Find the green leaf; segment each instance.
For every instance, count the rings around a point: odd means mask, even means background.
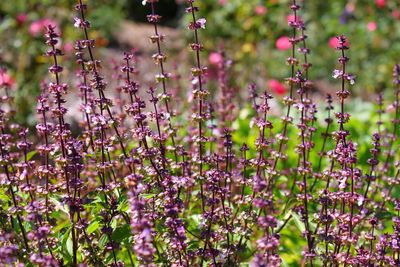
[[[67,251],[69,254],[70,255],[72,256],[73,254],[73,245],[72,236],[72,232],[70,236],[69,234],[69,236],[66,243],[66,247]]]
[[[131,235],[131,230],[129,225],[127,223],[126,225],[119,227],[116,228],[112,235],[112,240],[117,242],[121,242],[128,239]]]
[[[127,200],[126,199],[122,201],[121,201],[118,206],[117,210],[123,212],[127,212],[129,209],[129,205]]]
[[[1,191],[0,192],[0,200],[5,203],[6,203],[11,200],[7,194],[5,192]]]
[[[108,241],[108,239],[107,235],[102,235],[99,240],[99,248],[104,248]]]
[[[111,229],[116,229],[117,227],[117,220],[115,218],[111,221],[110,226],[113,228]]]
[[[296,227],[303,233],[305,230],[305,226],[303,222],[301,220],[298,214],[297,214],[293,212],[294,213],[291,213],[295,223]]]
[[[68,249],[69,244],[68,244],[70,237],[70,228],[71,230],[70,226],[65,232],[61,234],[59,240],[61,240],[61,246],[60,246],[56,249],[59,250],[63,256],[64,259],[68,262],[70,261],[72,257]]]
[[[283,183],[287,183],[288,181],[288,177],[283,175],[281,175],[276,179],[276,183],[280,183],[279,184]]]
[[[201,222],[203,217],[202,214],[194,214],[190,216],[189,215],[189,219],[193,221],[194,223],[194,225],[200,225]]]
[[[146,199],[149,199],[154,197],[155,196],[157,195],[153,193],[149,193],[147,194],[141,194],[140,196]]]
[[[395,215],[393,213],[386,211],[382,210],[376,213],[376,217],[380,220],[388,220],[392,219]]]
[[[94,158],[94,154],[92,153],[87,153],[86,152],[85,157],[89,159],[93,159]]]
[[[67,206],[62,204],[60,201],[55,198],[50,198],[50,200],[55,206],[55,210],[58,210],[64,212],[65,214],[69,214],[69,212]]]
[[[70,221],[66,218],[60,222],[53,228],[53,232],[56,233],[60,232],[60,231],[66,227],[69,227],[70,225]],[[56,216],[53,212],[52,217],[56,217]]]
[[[289,198],[289,199],[285,205],[286,205],[285,207],[285,211],[288,210],[289,212],[287,213],[290,213],[290,211],[296,204],[298,204],[299,201],[298,200],[296,197],[291,197],[293,198]]]
[[[98,221],[93,221],[87,228],[87,232],[89,235],[96,231],[99,228],[100,224]]]
[[[32,159],[38,152],[35,150],[33,151],[31,151],[27,153],[27,159],[28,161]]]

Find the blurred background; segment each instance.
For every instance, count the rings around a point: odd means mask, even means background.
[[[307,24],[308,44],[312,52],[309,59],[313,66],[310,72],[310,77],[315,83],[315,93],[335,92],[332,72],[336,64],[335,37],[338,33],[348,35],[350,46],[350,71],[358,76],[356,84],[351,91],[365,100],[374,98],[375,92],[382,91],[386,93],[392,90],[391,76],[393,65],[400,60],[400,0],[310,0],[299,2],[303,7],[299,15]],[[206,45],[202,61],[211,68],[221,59],[216,52],[223,48],[226,52],[226,57],[233,61],[232,69],[235,79],[230,81],[237,88],[244,91],[249,82],[254,81],[264,88],[268,85],[274,94],[278,96],[284,95],[286,90],[282,83],[289,74],[289,67],[284,64],[290,53],[288,21],[292,20],[287,0],[203,0],[196,3],[200,6],[200,16],[207,19],[206,29],[201,31],[201,41]],[[0,65],[8,69],[0,82],[11,83],[15,91],[18,108],[17,118],[21,123],[32,124],[34,120],[35,101],[40,89],[40,83],[47,74],[48,60],[43,56],[45,49],[43,34],[45,25],[54,25],[62,34],[62,45],[66,55],[62,63],[65,68],[67,77],[73,77],[76,67],[74,60],[74,41],[82,36],[73,26],[75,0],[20,0],[6,1],[2,0],[0,4]],[[141,78],[145,82],[154,80],[154,75],[157,71],[151,59],[154,47],[150,45],[147,37],[152,34],[153,28],[146,21],[146,16],[150,11],[148,6],[143,6],[141,0],[88,0],[88,18],[91,23],[90,35],[96,40],[99,56],[105,64],[105,68],[111,78],[112,62],[120,60],[124,50],[136,48],[142,56],[141,65]],[[187,18],[184,12],[185,0],[160,0],[157,6],[157,13],[163,16],[160,32],[166,35],[165,50],[169,57],[168,70],[182,75],[182,81],[189,81],[192,55],[187,48],[192,34],[187,28]]]

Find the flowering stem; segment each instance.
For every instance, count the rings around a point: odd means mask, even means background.
[[[205,210],[204,188],[203,185],[203,137],[202,126],[204,118],[203,117],[203,98],[205,93],[203,89],[203,83],[202,79],[203,71],[200,60],[200,53],[201,45],[199,41],[198,30],[198,23],[196,20],[195,12],[195,8],[193,4],[194,0],[188,0],[190,7],[190,12],[192,16],[192,21],[195,41],[194,43],[196,47],[195,51],[196,55],[196,62],[197,68],[196,72],[198,72],[197,76],[199,89],[198,96],[198,134],[197,138],[198,146],[199,175],[200,179],[200,191],[202,203],[202,207],[203,213]]]
[[[169,95],[167,91],[166,84],[166,79],[169,78],[169,74],[165,70],[164,63],[166,56],[162,52],[161,47],[162,35],[159,34],[158,29],[158,19],[153,19],[154,30],[157,47],[157,56],[160,56],[160,59],[156,61],[159,65],[162,78],[161,80],[163,93],[164,105],[166,110],[168,114],[167,118],[168,120],[168,128],[170,132],[170,137],[173,148],[175,163],[178,163],[178,157],[176,149],[175,139],[174,134],[175,136],[175,131],[172,124],[171,118],[172,114],[169,106]],[[151,9],[152,17],[157,16],[155,12],[155,1],[151,1]]]
[[[85,16],[84,10],[86,7],[86,5],[83,5],[82,0],[79,0],[79,5],[78,3],[77,8],[80,12],[81,19],[84,25],[82,27],[85,38],[84,42],[85,41],[87,45],[87,48],[93,69],[93,74],[95,83],[95,87],[98,91],[99,97],[102,100],[106,99],[103,89],[106,85],[101,81],[104,80],[100,76],[97,69],[98,62],[94,58],[92,50],[92,40],[89,39],[88,32],[87,28],[88,26]],[[128,156],[125,146],[122,141],[122,137],[115,122],[116,122],[112,113],[108,105],[103,106],[103,101],[100,101],[99,106],[102,117],[105,109],[111,120],[113,121],[112,126],[116,135],[117,135],[118,141],[124,156],[126,159]],[[132,174],[132,166],[128,165],[130,171]],[[101,131],[104,132],[103,126],[101,126]],[[104,157],[104,152],[102,149],[102,157]]]
[[[151,157],[150,156],[149,160],[153,168],[157,174],[157,182],[159,187],[162,188],[163,175],[162,174]],[[135,102],[138,103],[141,102],[136,93],[136,88],[135,88],[128,90],[131,104],[134,105]],[[126,55],[125,59],[127,68],[126,73],[126,77],[127,85],[131,85],[130,72],[130,56]],[[146,137],[146,135],[142,135],[141,141],[143,144],[146,150],[147,154],[151,155],[149,146]],[[145,128],[142,120],[138,120],[137,122],[137,126],[140,127],[141,131],[145,134]],[[135,109],[134,114],[140,117],[141,113],[141,105],[137,104],[136,111]]]
[[[301,134],[300,132],[301,138],[301,144],[300,148],[302,157],[302,162],[303,184],[303,195],[304,217],[305,215],[304,222],[306,231],[306,235],[308,246],[308,253],[311,254],[312,252],[312,247],[311,230],[309,224],[308,198],[307,187],[307,175],[310,171],[308,166],[307,155],[307,150],[308,150],[305,139],[305,131],[307,127],[305,119],[305,111],[304,93],[305,95],[304,81],[301,77],[301,72],[298,72],[299,87],[301,106],[300,105],[301,113],[301,121],[300,126]],[[311,256],[310,261],[310,265],[313,266],[313,259]]]
[[[292,29],[292,36],[290,41],[292,46],[291,51],[291,57],[286,60],[291,65],[291,76],[288,80],[290,85],[290,89],[289,96],[285,101],[287,102],[287,106],[286,115],[283,121],[283,127],[282,132],[279,136],[279,141],[278,150],[276,156],[272,165],[271,173],[274,173],[277,167],[279,160],[283,157],[281,155],[285,141],[287,141],[287,137],[288,125],[292,120],[290,117],[291,108],[293,104],[294,100],[294,87],[295,67],[298,63],[296,57],[296,44],[298,41],[296,31],[298,27],[297,18],[297,10],[300,9],[300,6],[296,4],[296,0],[293,0],[290,7],[293,12],[294,20],[291,25]],[[273,180],[275,175],[271,174],[268,180],[267,190],[272,192],[274,184]]]
[[[68,153],[66,148],[65,139],[69,134],[65,126],[64,117],[65,111],[61,104],[65,102],[61,97],[61,92],[65,92],[67,88],[67,84],[61,84],[60,82],[59,73],[62,72],[62,67],[58,65],[58,61],[57,56],[60,56],[62,54],[60,50],[56,49],[55,45],[59,42],[57,39],[59,36],[55,31],[53,26],[49,26],[46,33],[46,44],[52,48],[47,52],[47,55],[52,57],[53,61],[53,65],[48,70],[55,75],[56,83],[49,84],[49,88],[50,92],[54,95],[55,99],[55,103],[57,104],[57,109],[54,109],[53,112],[58,118],[58,127],[56,135],[57,141],[59,141],[61,146],[61,166],[63,170],[66,184],[67,194],[67,200],[69,207],[69,212],[70,220],[72,224],[71,230],[73,247],[73,259],[72,265],[77,267],[77,253],[78,247],[76,235],[75,220],[75,212],[72,208],[72,203],[73,201],[71,197],[70,186],[69,172],[67,168],[68,162],[67,155]]]

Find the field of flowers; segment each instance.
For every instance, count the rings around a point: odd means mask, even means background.
[[[144,37],[155,52],[150,56],[131,46],[113,59],[102,60],[98,47],[107,46],[112,27],[105,25],[104,31],[95,28],[88,19],[98,8],[118,21],[124,13],[118,8],[126,1],[116,1],[109,12],[90,1],[78,0],[73,4],[67,1],[45,1],[61,18],[70,17],[74,29],[66,34],[58,21],[44,17],[30,18],[26,12],[13,17],[14,25],[2,22],[4,34],[18,28],[15,40],[23,40],[25,57],[20,57],[11,39],[1,50],[0,65],[0,266],[355,266],[400,266],[400,260],[400,74],[399,55],[396,47],[376,56],[390,58],[385,64],[391,64],[390,75],[370,75],[364,93],[353,94],[354,88],[364,88],[369,70],[351,66],[363,61],[362,50],[352,41],[354,36],[336,32],[327,39],[329,56],[313,52],[319,37],[308,36],[308,25],[314,27],[320,18],[312,16],[311,1],[288,0],[285,4],[286,34],[265,40],[286,57],[280,62],[273,51],[264,46],[262,30],[225,36],[225,28],[218,28],[221,13],[236,5],[246,10],[238,1],[181,0],[186,34],[181,37],[188,49],[182,53],[170,52],[168,38],[162,31],[161,0],[142,1],[152,34]],[[268,16],[277,0],[255,5],[256,16],[265,16],[267,31],[273,31],[273,23]],[[377,9],[393,9],[391,15],[397,20],[395,1],[374,1]],[[355,2],[348,2],[341,20],[352,20]],[[318,86],[321,78],[332,81],[327,93]],[[246,38],[259,38],[258,48],[252,46]],[[375,31],[379,24],[370,21],[366,31]],[[10,5],[1,3],[2,10],[12,14]],[[256,62],[268,61],[264,72]],[[19,66],[33,58],[40,62]],[[399,37],[388,36],[384,41],[389,42]],[[142,77],[153,76],[150,84]],[[210,7],[217,4],[223,8],[216,10]],[[289,74],[284,80],[278,75]]]

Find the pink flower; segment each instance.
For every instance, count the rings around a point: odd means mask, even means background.
[[[227,4],[228,0],[218,0],[218,3],[223,6]]]
[[[392,15],[394,19],[400,20],[400,11],[396,9],[395,8],[392,12]]]
[[[66,42],[68,43],[65,43],[64,47],[64,51],[66,52],[70,52],[74,50],[74,45],[70,42]]]
[[[293,22],[295,22],[295,18],[294,14],[288,14],[286,18],[288,23]],[[296,16],[296,21],[299,22],[300,20],[299,16]]]
[[[330,47],[334,49],[336,49],[336,48],[339,44],[339,42],[337,38],[336,37],[332,37],[328,40],[330,41],[328,42]],[[348,41],[346,41],[345,45],[348,46],[350,45]]]
[[[277,49],[283,51],[290,49],[292,46],[292,45],[289,40],[289,37],[286,36],[282,36],[277,39],[275,44]]]
[[[59,30],[58,23],[50,19],[44,18],[45,19],[40,19],[32,22],[29,27],[29,34],[34,37],[37,37],[45,31],[46,27],[50,25],[54,27],[56,32],[59,33]]]
[[[384,8],[386,4],[386,0],[375,0],[375,2],[376,6],[380,8]]]
[[[41,20],[37,20],[37,21],[32,22],[29,27],[29,33],[30,35],[35,37],[39,36],[40,32],[41,33],[43,26],[42,28],[42,24]]]
[[[275,79],[270,79],[272,80],[268,80],[267,85],[275,94],[282,95],[286,94],[287,90],[285,86],[282,83]]]
[[[377,28],[377,23],[373,21],[371,23],[370,21],[367,25],[367,26],[368,31],[372,31],[371,32],[376,30]]]
[[[265,15],[267,12],[267,8],[264,6],[262,5],[258,5],[256,6],[254,11],[256,15]]]
[[[14,85],[15,81],[14,80],[4,69],[0,69],[0,86],[10,86]]]
[[[25,13],[21,13],[16,16],[16,20],[19,25],[21,25],[26,22],[27,18],[27,14]]]
[[[208,59],[210,64],[213,65],[217,65],[222,62],[223,58],[221,54],[216,52],[212,52],[212,54],[211,52]]]

